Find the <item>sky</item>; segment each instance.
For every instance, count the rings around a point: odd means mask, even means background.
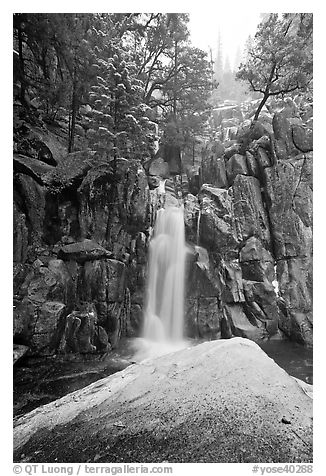
[[[217,7],[210,9],[203,9],[202,11],[190,12],[190,20],[189,24],[192,44],[201,49],[207,51],[212,47],[214,60],[217,50],[218,34],[221,34],[222,49],[224,58],[229,57],[231,68],[234,64],[235,56],[239,46],[242,50],[249,35],[254,36],[260,19],[258,12],[248,11],[244,12],[239,10],[233,11],[227,10],[223,10]]]

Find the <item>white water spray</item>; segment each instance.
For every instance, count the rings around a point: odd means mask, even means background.
[[[183,341],[184,299],[185,259],[186,253],[183,208],[169,207],[158,211],[154,231],[154,236],[150,242],[149,259],[149,268],[147,292],[147,303],[145,314],[143,336],[146,340],[163,344],[175,344]]]

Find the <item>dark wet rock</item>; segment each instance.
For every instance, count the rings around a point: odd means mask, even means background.
[[[245,319],[254,326],[262,328],[268,336],[276,334],[278,325],[288,336],[310,345],[312,339],[311,294],[308,282],[311,278],[312,232],[312,147],[312,138],[308,128],[304,127],[301,118],[288,108],[277,113],[273,120],[274,136],[267,130],[259,129],[255,138],[250,136],[248,143],[234,144],[225,150],[224,156],[229,185],[234,180],[233,185],[224,191],[206,184],[198,193],[200,212],[186,214],[192,232],[187,231],[194,243],[199,236],[199,243],[207,248],[215,273],[219,278],[219,293],[220,305],[239,302]],[[232,275],[226,270],[239,260],[241,268]],[[222,324],[222,335],[229,335],[230,328]],[[243,125],[249,133],[251,121]],[[292,270],[286,269],[287,262]]]
[[[95,345],[98,352],[102,353],[109,352],[107,351],[111,349],[108,336],[104,328],[100,326],[98,326],[97,331],[97,339],[95,339]]]
[[[48,269],[58,282],[52,292],[52,296],[56,297],[64,302],[67,306],[69,310],[73,307],[76,301],[77,290],[77,286],[76,271],[69,268],[67,264],[63,260],[57,259],[50,259],[48,263]]]
[[[127,322],[126,335],[128,337],[137,337],[141,334],[143,322],[143,312],[142,308],[139,304],[135,303],[131,305],[129,322],[128,320]]]
[[[200,244],[220,255],[227,255],[231,257],[237,255],[238,241],[238,237],[234,218],[232,196],[229,191],[217,188],[207,186],[202,186],[199,196],[201,206],[201,212],[199,226],[199,232]]]
[[[294,257],[294,258],[279,260],[277,263],[277,277],[279,285],[279,290],[282,301],[280,308],[282,312],[280,323],[280,327],[288,336],[292,336],[299,342],[312,345],[313,341],[312,333],[313,325],[312,319],[313,291],[312,285],[313,281],[312,270],[312,257]]]
[[[246,151],[246,158],[247,164],[248,174],[257,178],[259,177],[259,169],[258,164],[254,155],[248,151]]]
[[[16,341],[25,343],[23,345],[29,345],[30,339],[32,332],[33,326],[37,313],[37,308],[32,302],[25,298],[20,302],[14,305],[13,314],[13,336]]]
[[[37,112],[33,105],[28,112],[22,108],[18,110],[17,106],[14,106],[14,140],[17,152],[32,157],[49,164],[55,166],[67,155],[66,132],[59,127],[53,124],[45,126],[43,122],[36,118]],[[35,102],[35,98],[31,101],[31,105]]]
[[[25,242],[28,235],[28,243],[33,247],[42,241],[44,226],[46,195],[44,188],[30,176],[22,174],[17,174],[15,177],[15,187],[14,198],[20,211],[24,211],[25,219],[20,215],[20,218],[16,215],[20,223],[21,233],[23,234]],[[24,221],[29,233],[24,230]]]
[[[77,241],[80,235],[80,230],[78,218],[78,203],[73,199],[68,200],[59,201],[57,210],[58,212],[59,230],[60,237],[62,241],[66,240],[71,243]]]
[[[277,331],[279,317],[279,313],[277,303],[277,298],[274,287],[271,282],[266,280],[262,281],[255,281],[243,280],[244,293],[247,305],[246,308],[252,317],[259,321],[264,323],[267,331],[269,335],[274,335]]]
[[[198,302],[197,317],[198,338],[215,339],[220,338],[220,318],[221,312],[218,306],[218,302],[217,297],[200,297],[197,302]]]
[[[258,261],[262,259],[263,258],[264,250],[264,249],[261,242],[258,238],[254,237],[251,237],[246,241],[245,246],[241,249],[240,256],[240,261],[242,262],[253,261]]]
[[[120,338],[122,334],[125,329],[126,323],[128,320],[128,316],[126,316],[126,309],[124,303],[112,302],[107,305],[107,321],[103,322],[103,326],[108,334],[110,344],[113,349],[117,347],[119,343]]]
[[[81,150],[83,151],[78,151],[67,154],[65,158],[63,158],[55,169],[51,169],[44,178],[44,183],[48,186],[61,190],[67,189],[78,186],[86,175],[89,170],[96,165],[97,158],[96,157],[95,152],[88,150]]]
[[[236,303],[244,301],[243,287],[242,276],[242,271],[240,266],[237,260],[231,260],[233,261],[223,262],[221,266],[220,272],[223,278],[223,286],[221,294],[223,302],[230,303]]]
[[[305,157],[297,160],[293,159],[279,163],[274,167],[265,169],[266,179],[266,190],[268,201],[268,206],[274,245],[276,260],[298,256],[310,256],[312,252],[312,199],[311,176],[311,157]]]
[[[264,248],[260,240],[253,236],[248,239],[240,252],[240,261],[243,278],[248,280],[263,281],[266,277],[271,283],[275,278],[275,274],[274,270],[275,260],[269,251]]]
[[[277,157],[281,160],[285,160],[296,155],[298,155],[299,151],[296,147],[293,141],[292,126],[289,120],[289,113],[286,111],[281,111],[283,112],[276,113],[273,118],[273,128],[275,140],[275,149]]]
[[[200,189],[200,173],[198,169],[198,167],[189,167],[187,170],[187,177],[189,190],[188,192],[193,195],[197,195]]]
[[[231,328],[233,335],[239,337],[244,337],[254,341],[258,341],[267,335],[264,330],[251,324],[247,318],[245,314],[241,305],[237,304],[228,304],[224,306],[225,312]]]
[[[145,172],[137,161],[130,162],[118,164],[117,177],[115,179],[110,168],[104,165],[92,169],[84,179],[78,191],[80,203],[79,218],[82,237],[90,237],[106,248],[112,250],[115,257],[120,257],[130,245],[131,235],[145,228],[147,205],[149,197],[147,180]]]
[[[223,144],[219,141],[214,141],[206,147],[204,151],[201,165],[200,174],[200,180],[201,184],[209,184],[219,188],[228,188],[228,183],[226,174],[225,163],[223,157],[224,152],[224,148]]]
[[[259,181],[254,177],[238,175],[235,179],[232,189],[233,189],[233,206],[236,225],[239,234],[243,241],[254,235],[259,238],[268,246],[270,242],[270,234],[268,217],[263,203]]]
[[[52,153],[48,146],[39,138],[34,135],[34,137],[31,137],[21,140],[17,148],[20,153],[36,159],[49,165],[53,166],[57,166],[57,161],[53,157]]]
[[[186,267],[186,293],[189,298],[210,297],[218,296],[220,293],[220,284],[215,272],[213,263],[210,262],[207,250],[199,246],[194,246],[192,253],[188,255],[188,261]]]
[[[246,158],[245,156],[238,154],[234,154],[227,162],[226,166],[226,170],[228,181],[230,185],[234,182],[235,177],[239,174],[244,175],[249,175]]]
[[[61,276],[57,273],[52,271],[50,268],[43,266],[38,269],[32,270],[26,279],[23,285],[26,290],[26,295],[30,301],[36,304],[43,303],[48,300],[53,300],[58,297],[64,298],[67,293],[66,287],[67,283],[66,279],[62,280],[62,274]]]
[[[271,167],[272,163],[272,159],[268,153],[265,148],[259,146],[257,149],[256,156],[257,163],[259,164],[260,169],[264,169],[268,167]]]
[[[207,146],[207,153],[214,155],[215,158],[222,158],[224,154],[225,150],[225,148],[223,144],[220,140],[215,140]]]
[[[92,302],[95,306],[99,324],[103,327],[108,334],[112,347],[116,346],[121,334],[127,325],[128,317],[126,313],[130,311],[126,306],[125,300],[126,282],[126,278],[130,281],[130,276],[126,274],[126,268],[125,264],[119,261],[111,259],[105,260],[98,260],[86,262],[81,273],[79,281],[78,294],[80,298],[87,302]]]
[[[206,161],[202,163],[202,166],[200,180],[201,184],[209,184],[215,186],[219,188],[228,188],[228,182],[226,172],[225,163],[223,158],[214,159],[213,157]]]
[[[198,313],[198,298],[186,298],[184,303],[185,309],[184,331],[185,337],[191,337],[198,338],[199,334],[198,333],[198,325],[197,321]]]
[[[242,145],[238,143],[236,143],[226,148],[224,154],[224,158],[227,160],[231,158],[234,154],[241,154],[243,149]]]
[[[14,263],[13,268],[13,292],[14,296],[19,297],[20,291],[20,289],[30,271],[30,265],[22,264],[24,263]]]
[[[125,266],[122,262],[112,259],[108,259],[104,260],[97,260],[86,262],[83,271],[83,288],[85,300],[95,301],[121,302],[124,296],[125,282]]]
[[[17,339],[30,347],[31,351],[34,355],[52,355],[57,349],[59,344],[62,321],[66,313],[66,306],[62,302],[52,301],[36,302],[25,297],[19,305],[17,305],[14,311],[14,339]]]
[[[207,250],[200,246],[194,246],[188,256],[186,268],[186,309],[185,318],[186,332],[188,336],[193,337],[209,339],[221,338],[220,326],[220,322],[223,317],[220,306],[221,284],[218,273],[218,269],[213,261],[209,257]]]
[[[251,145],[250,143],[250,149],[256,149],[256,150],[260,147],[266,150],[270,150],[271,145],[270,140],[271,140],[269,135],[263,135],[258,139],[253,141]]]
[[[60,350],[65,353],[92,353],[96,352],[95,339],[97,320],[97,316],[95,310],[91,308],[79,311],[74,311],[66,317],[64,334],[60,346]]]
[[[197,230],[199,210],[200,208],[199,204],[198,197],[191,194],[187,194],[184,198],[184,219],[185,225],[186,241],[189,241],[195,243],[197,242]]]
[[[169,171],[171,175],[182,174],[181,151],[180,146],[172,143],[164,143],[157,154],[162,156],[165,162],[167,162],[169,166]]]
[[[137,236],[135,240],[133,240],[131,245],[132,257],[130,261],[126,267],[126,283],[131,295],[131,299],[132,303],[140,304],[142,305],[144,300],[146,279],[147,263],[147,250],[148,242],[147,238],[145,234],[140,232]]]
[[[14,154],[14,158],[13,167],[15,172],[29,176],[35,180],[35,181],[41,185],[45,184],[47,181],[48,174],[55,170],[53,166],[47,164],[39,161],[37,159],[19,154]]]
[[[292,127],[293,141],[295,145],[300,151],[304,152],[308,152],[313,150],[313,132],[311,128],[309,128],[299,125],[293,125]]]
[[[34,325],[33,333],[31,337],[30,343],[33,353],[44,355],[51,355],[58,349],[61,335],[60,334],[61,328],[64,324],[63,320],[66,313],[66,307],[62,302],[47,301],[38,308],[36,321]]]
[[[15,304],[14,313],[14,338],[27,345],[32,345],[32,350],[38,352],[44,347],[47,353],[48,348],[55,349],[57,338],[56,336],[52,342],[52,338],[56,332],[50,322],[58,323],[61,318],[62,314],[61,308],[65,308],[68,313],[76,302],[76,287],[69,272],[61,260],[50,260],[47,267],[40,260],[36,260],[33,266],[27,267],[23,273],[23,277],[17,285],[16,293],[19,298]],[[52,314],[49,312],[47,304],[48,302],[60,303],[53,305]],[[45,330],[48,325],[48,332]],[[60,308],[58,312],[54,310]]]
[[[107,250],[93,240],[85,239],[83,241],[69,244],[60,248],[58,254],[58,258],[64,261],[74,260],[79,263],[83,263],[87,261],[91,261],[96,260],[103,258],[108,258],[112,256],[112,252]]]
[[[122,301],[124,296],[125,276],[125,267],[124,263],[120,262],[121,261],[110,259],[112,260],[107,260],[107,272],[108,288],[108,292],[107,296],[109,301],[120,302]]]

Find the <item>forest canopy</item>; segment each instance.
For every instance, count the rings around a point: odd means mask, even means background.
[[[51,122],[66,116],[68,124],[68,152],[74,151],[76,131],[82,129],[91,146],[106,156],[137,158],[152,155],[159,122],[161,132],[171,121],[175,126],[177,139],[182,147],[186,146],[202,128],[209,114],[210,106],[208,101],[214,84],[211,65],[205,52],[190,45],[188,25],[189,19],[188,14],[138,13],[120,14],[116,13],[94,14],[86,13],[19,13],[14,15],[14,99],[27,107],[35,107],[42,110],[44,120]]]

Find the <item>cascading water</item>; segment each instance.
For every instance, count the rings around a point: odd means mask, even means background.
[[[149,257],[149,267],[147,291],[147,303],[145,313],[143,336],[145,340],[165,344],[174,344],[182,342],[183,338],[184,300],[185,261],[186,251],[183,208],[169,207],[158,211],[154,231],[154,235],[150,242]]]

